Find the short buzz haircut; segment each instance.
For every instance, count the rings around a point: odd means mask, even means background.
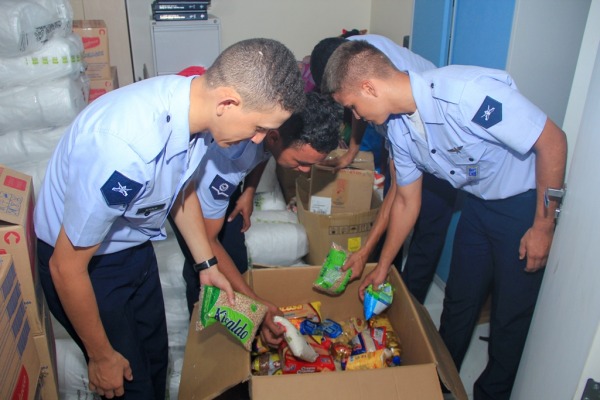
[[[343,107],[333,101],[331,97],[322,95],[315,92],[310,92],[306,94],[306,103],[304,109],[300,112],[294,113],[279,129],[280,136],[283,144],[283,148],[288,148],[293,146],[300,147],[307,144],[314,148],[319,153],[326,154],[338,147],[342,125]]]
[[[363,79],[368,78],[387,78],[396,68],[386,55],[374,46],[365,41],[359,40],[354,41],[349,41],[339,46],[332,54],[328,61],[323,75],[321,87],[321,92],[325,94],[334,94],[349,88],[351,82],[359,82]]]
[[[240,41],[230,46],[221,53],[205,73],[207,83],[211,88],[224,87],[230,87],[237,91],[248,109],[256,111],[269,111],[278,106],[284,110],[291,112],[301,110],[304,105],[304,85],[298,65],[292,52],[280,42],[271,39],[255,38]]]

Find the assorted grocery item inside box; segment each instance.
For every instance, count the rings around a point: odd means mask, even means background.
[[[370,330],[387,325],[383,316],[387,317],[394,333],[383,362],[375,357],[368,363],[357,362],[353,371],[348,368],[349,357],[346,361],[346,370],[342,370],[340,353],[346,350],[338,348],[315,364],[294,356],[290,345],[283,345],[278,354],[282,367],[281,374],[274,369],[272,375],[265,375],[256,370],[259,363],[222,324],[213,324],[199,332],[195,328],[199,313],[198,304],[191,322],[186,346],[179,393],[180,399],[199,398],[213,398],[241,382],[249,381],[250,396],[254,399],[279,399],[287,393],[301,398],[324,398],[331,397],[348,399],[387,398],[410,399],[442,399],[441,381],[457,399],[466,399],[467,395],[449,355],[426,310],[412,299],[394,267],[389,275],[389,283],[394,289],[393,300],[385,312],[376,317],[371,325],[364,318],[364,308],[357,292],[359,281],[350,282],[342,295],[329,295],[312,287],[319,274],[321,266],[254,268],[245,275],[256,293],[283,307],[284,315],[301,315],[300,308],[313,309],[305,315],[314,317],[316,304],[320,305],[321,321],[333,321],[341,326],[342,334],[349,337],[349,332],[360,327]],[[322,356],[332,349],[310,335],[304,337],[318,355]],[[318,324],[332,331],[336,330],[334,323]],[[364,336],[363,339],[375,346],[377,338]],[[369,263],[365,272],[369,272],[375,266]],[[367,368],[375,365],[381,368]]]

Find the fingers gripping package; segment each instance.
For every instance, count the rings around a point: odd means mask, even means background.
[[[350,279],[352,272],[351,270],[343,271],[342,268],[348,256],[347,251],[343,248],[335,243],[333,243],[318,276],[313,285],[314,288],[323,292],[335,295],[343,293]]]
[[[379,314],[389,307],[393,299],[393,288],[389,282],[385,282],[376,289],[371,285],[368,286],[365,292],[364,301],[364,307],[365,319],[368,320],[375,315]]]
[[[235,292],[235,304],[233,307],[229,305],[226,293],[218,288],[211,286],[202,286],[201,303],[198,320],[196,326],[197,331],[201,330],[213,324],[217,321],[224,325],[231,334],[238,339],[247,350],[251,350],[252,343],[258,329],[267,311],[267,307],[251,298],[239,293]]]

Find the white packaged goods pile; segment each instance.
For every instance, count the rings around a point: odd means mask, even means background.
[[[0,134],[16,130],[27,130],[44,129],[68,124],[86,105],[89,92],[89,80],[84,76],[83,47],[81,39],[72,33],[73,12],[68,0],[3,0],[0,17]]]

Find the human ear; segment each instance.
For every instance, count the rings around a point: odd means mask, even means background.
[[[377,97],[377,90],[374,84],[371,80],[364,80],[361,85],[361,89],[368,95],[370,96]]]
[[[229,109],[233,106],[233,107],[240,106],[241,102],[239,97],[235,91],[225,89],[217,105],[217,115],[220,116],[222,115]]]

